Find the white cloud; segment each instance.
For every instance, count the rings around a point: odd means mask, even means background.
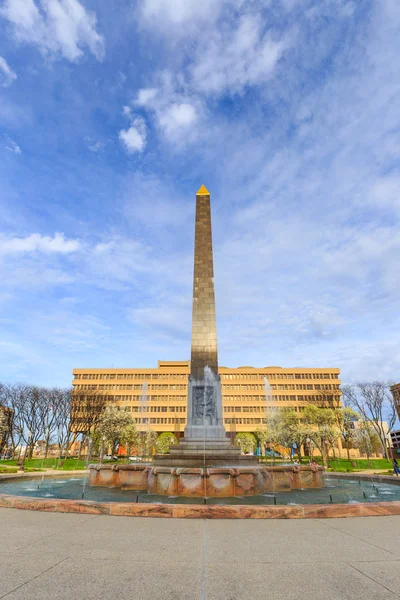
[[[150,16],[157,13],[165,14],[165,19],[173,24],[185,22],[183,29],[186,35],[190,34],[185,24],[194,22],[200,18],[204,20],[204,27],[197,27],[190,38],[191,50],[188,61],[181,68],[161,71],[154,77],[152,86],[140,89],[135,100],[136,105],[154,114],[158,128],[166,137],[178,144],[186,144],[197,138],[200,131],[200,124],[206,112],[207,96],[242,93],[248,86],[259,86],[270,80],[274,75],[279,61],[289,47],[293,44],[292,33],[279,34],[270,27],[266,29],[260,6],[256,3],[250,5],[244,14],[234,11],[241,5],[240,1],[202,3],[190,2],[163,2],[159,0],[148,0],[142,7],[142,16],[147,15],[149,25],[153,26]],[[186,58],[187,52],[183,46],[182,56]],[[227,14],[223,11],[228,7]]]
[[[131,107],[127,106],[123,106],[123,110],[122,112],[125,117],[130,118],[132,117],[132,111]]]
[[[33,0],[6,0],[4,4],[0,9],[0,15],[9,21],[12,25],[14,35],[17,41],[36,45],[44,54],[61,54],[64,58],[75,61],[82,57],[84,47],[88,47],[92,54],[100,61],[104,55],[104,39],[96,30],[96,18],[94,13],[87,12],[78,0],[39,0],[38,4]]]
[[[156,124],[159,130],[171,141],[179,143],[184,141],[186,142],[192,138],[195,132],[194,126],[199,122],[201,113],[201,103],[193,97],[187,95],[183,92],[176,90],[176,83],[171,73],[167,71],[159,74],[157,78],[158,87],[146,88],[140,89],[135,100],[135,104],[151,113],[155,116]],[[191,128],[191,135],[188,134]]]
[[[139,90],[136,102],[139,106],[147,107],[150,106],[150,107],[154,105],[154,102],[153,102],[158,94],[158,90],[155,88],[142,88],[144,89]]]
[[[13,153],[19,155],[22,153],[21,149],[19,146],[13,139],[6,135],[4,135],[4,137],[6,141],[6,148],[8,151]]]
[[[106,145],[102,142],[98,141],[94,142],[90,142],[88,145],[88,149],[92,152],[97,153],[101,151],[104,147]]]
[[[144,119],[140,117],[136,117],[133,121],[129,129],[125,130],[121,130],[119,133],[119,139],[124,145],[128,153],[142,152],[145,148],[147,135],[146,129],[146,125]]]
[[[199,1],[193,0],[143,0],[139,5],[139,15],[142,22],[148,25],[162,29],[166,26],[174,25],[179,26],[201,21],[217,18],[226,0],[203,0]],[[237,5],[241,4],[241,2],[229,0],[229,2]],[[182,30],[180,34],[185,34]]]
[[[68,254],[77,251],[80,246],[79,240],[66,240],[63,233],[56,233],[54,237],[45,236],[35,233],[23,238],[8,238],[2,234],[0,237],[0,255],[25,254],[37,252],[48,254]]]
[[[3,87],[9,87],[17,77],[16,73],[10,68],[8,64],[4,58],[0,56],[0,85]]]
[[[177,130],[181,130],[191,126],[197,121],[197,115],[195,107],[188,103],[183,103],[179,104],[170,104],[159,116],[159,124],[167,136],[171,135],[174,136]]]
[[[369,197],[370,201],[374,203],[377,206],[386,209],[391,209],[400,210],[400,174],[390,174],[376,180],[372,187]]]
[[[279,60],[289,45],[289,35],[282,39],[268,31],[264,35],[260,15],[244,15],[239,20],[234,29],[222,30],[216,29],[210,39],[202,40],[198,47],[197,54],[189,70],[189,78],[191,87],[198,92],[221,94],[225,92],[239,92],[249,85],[258,85],[267,81],[272,76]]]

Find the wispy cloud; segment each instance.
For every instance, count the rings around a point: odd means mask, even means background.
[[[65,58],[75,62],[83,55],[83,48],[87,47],[96,58],[100,60],[104,57],[104,39],[96,30],[96,18],[94,14],[87,12],[78,0],[39,0],[39,4],[34,0],[5,0],[4,4],[0,9],[0,16],[8,20],[12,27],[15,38],[18,42],[36,45],[43,53],[60,54]]]
[[[41,234],[35,233],[23,238],[14,237],[12,238],[8,238],[4,236],[0,236],[0,255],[26,253],[42,252],[43,253],[57,253],[66,254],[77,251],[80,245],[78,240],[67,240],[62,233],[56,233],[54,237],[48,236],[42,236]]]
[[[3,87],[9,87],[17,78],[17,74],[13,71],[4,58],[0,55],[0,85]]]
[[[18,155],[22,154],[22,151],[19,145],[12,139],[7,135],[4,135],[5,143],[6,141],[5,146],[8,151],[13,153],[14,154]]]

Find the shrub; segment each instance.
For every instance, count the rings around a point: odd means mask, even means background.
[[[241,447],[241,451],[246,454],[253,452],[256,447],[257,443],[256,438],[253,433],[243,432],[237,434],[235,439],[235,443]]]
[[[162,432],[158,437],[156,442],[157,452],[163,454],[169,453],[170,446],[176,444],[177,444],[177,440],[174,434],[170,432]]]

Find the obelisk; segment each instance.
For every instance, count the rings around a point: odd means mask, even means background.
[[[249,466],[257,462],[257,457],[241,456],[240,446],[230,444],[223,423],[221,382],[218,372],[218,364],[212,242],[210,194],[203,184],[196,195],[195,237],[193,291],[192,328],[191,367],[188,384],[187,424],[184,431],[184,437],[178,445],[171,446],[169,454],[157,454],[152,458],[155,466],[181,467],[235,466],[245,464]]]
[[[210,194],[203,184],[196,195],[195,239],[194,260],[193,291],[192,320],[191,367],[191,375],[194,379],[199,380],[204,378],[204,369],[207,365],[214,375],[218,375],[218,367],[214,279],[211,219]]]
[[[195,239],[194,260],[192,324],[191,369],[189,380],[187,425],[184,433],[185,440],[226,440],[226,433],[223,424],[221,386],[218,371],[218,364],[213,262],[211,218],[210,194],[203,184],[196,195]]]

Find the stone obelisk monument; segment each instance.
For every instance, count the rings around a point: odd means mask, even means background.
[[[224,440],[226,446],[227,441],[225,429],[223,424],[221,386],[218,374],[218,364],[213,262],[210,195],[206,187],[202,185],[196,195],[195,241],[194,258],[192,325],[191,366],[189,381],[187,424],[184,435],[185,441]]]
[[[171,446],[168,455],[154,455],[155,466],[195,467],[250,465],[257,460],[253,457],[240,455],[240,447],[231,444],[227,437],[223,422],[221,382],[218,373],[218,363],[214,285],[210,197],[208,191],[203,184],[196,194],[195,240],[194,261],[192,328],[191,367],[188,386],[187,424],[184,431],[184,437],[178,446]]]

